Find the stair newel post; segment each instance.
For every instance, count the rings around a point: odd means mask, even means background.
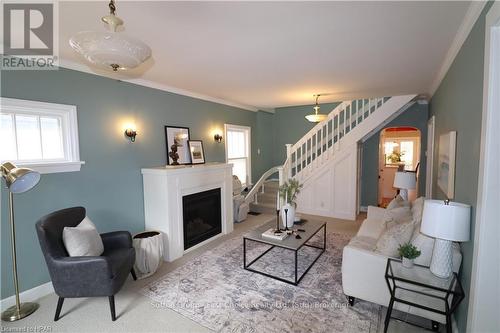
[[[284,184],[285,180],[284,170],[283,166],[280,166],[276,169],[278,169],[279,181],[279,186],[282,186]]]

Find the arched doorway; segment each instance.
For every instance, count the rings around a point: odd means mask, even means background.
[[[383,129],[380,134],[379,155],[379,172],[378,195],[378,202],[379,206],[384,207],[394,198],[397,193],[397,189],[393,187],[394,178],[396,171],[400,170],[413,171],[418,172],[418,168],[420,163],[421,139],[421,131],[414,127],[403,126],[399,127],[392,127]],[[419,188],[409,191],[409,199],[414,200]]]

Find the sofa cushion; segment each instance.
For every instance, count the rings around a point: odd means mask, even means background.
[[[420,225],[418,225],[414,234],[415,235],[410,242],[421,251],[420,256],[415,259],[414,262],[421,265],[426,266],[430,266],[434,245],[435,239],[428,236],[424,234],[420,233],[419,228],[420,230]]]
[[[104,251],[104,246],[101,238],[95,226],[89,218],[85,217],[76,227],[64,227],[62,236],[64,245],[70,257],[79,256],[100,256]]]
[[[370,251],[374,251],[377,242],[377,238],[368,237],[364,236],[355,236],[350,240],[349,245],[358,248]]]
[[[413,233],[414,227],[413,223],[409,221],[402,223],[396,223],[387,228],[381,235],[377,241],[375,251],[389,257],[399,257],[398,251],[399,245],[409,242]]]
[[[410,203],[402,198],[401,195],[398,194],[395,198],[391,200],[391,202],[387,205],[386,209],[392,209],[400,207],[410,207]]]

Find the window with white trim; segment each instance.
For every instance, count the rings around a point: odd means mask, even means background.
[[[250,143],[251,137],[251,129],[250,127],[225,124],[226,161],[229,164],[233,164],[233,175],[237,175],[244,187],[251,184],[251,157],[250,159],[251,149]]]
[[[43,173],[78,171],[82,163],[79,158],[77,115],[76,106],[6,98],[0,98],[0,162],[10,161],[19,166],[26,166]]]

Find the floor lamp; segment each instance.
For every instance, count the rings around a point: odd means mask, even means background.
[[[9,191],[9,212],[11,232],[11,237],[13,272],[13,276],[15,291],[16,304],[1,313],[1,319],[4,321],[16,321],[28,316],[38,309],[39,305],[35,303],[26,302],[21,304],[19,297],[19,292],[16,255],[15,229],[14,218],[13,194],[22,193],[27,191],[36,186],[40,179],[40,174],[30,169],[24,168],[19,168],[9,162],[4,162],[0,167],[1,176],[5,179],[7,187]]]

